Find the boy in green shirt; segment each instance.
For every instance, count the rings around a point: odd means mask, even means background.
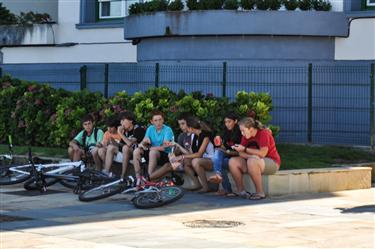
[[[84,156],[86,151],[92,155],[98,152],[98,147],[95,146],[102,141],[104,132],[100,129],[94,128],[93,117],[89,115],[84,116],[81,122],[84,129],[76,135],[76,136],[69,144],[68,152],[69,158],[73,161],[79,161]]]

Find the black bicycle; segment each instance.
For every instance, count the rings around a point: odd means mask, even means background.
[[[180,187],[176,186],[173,179],[165,179],[159,182],[152,182],[142,179],[141,184],[142,185],[136,186],[135,185],[134,177],[130,176],[124,180],[116,180],[91,189],[87,191],[83,192],[79,195],[79,200],[86,202],[97,200],[109,197],[119,193],[124,194],[132,194],[133,196],[131,199],[132,203],[138,208],[146,209],[147,208],[152,208],[162,206],[176,201],[184,196],[184,191]]]

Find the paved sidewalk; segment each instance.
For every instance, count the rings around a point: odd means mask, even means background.
[[[1,222],[0,248],[202,248],[244,248],[267,247],[308,248],[375,248],[375,232],[374,222],[375,214],[375,189],[360,190],[282,197],[256,201],[243,200],[237,197],[226,198],[213,195],[204,195],[188,192],[181,200],[164,207],[146,210],[137,209],[123,196],[119,195],[108,199],[90,203],[79,202],[77,197],[61,186],[50,187],[50,192],[44,195],[24,191],[21,184],[16,186],[1,187],[0,195],[2,220],[7,217],[16,217],[16,221]]]

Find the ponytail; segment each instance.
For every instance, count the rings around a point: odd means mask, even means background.
[[[246,117],[239,121],[239,125],[241,125],[247,128],[254,128],[260,130],[264,129],[265,128],[263,124],[258,120],[256,120],[250,117]]]

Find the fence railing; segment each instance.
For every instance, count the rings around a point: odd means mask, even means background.
[[[221,64],[183,64],[179,65],[159,64],[116,63],[108,64],[10,64],[0,65],[0,75],[6,73],[10,74],[14,77],[43,83],[47,82],[54,87],[75,91],[82,89],[102,92],[105,97],[113,96],[117,92],[124,90],[131,94],[137,91],[145,91],[151,87],[161,87],[165,86],[176,92],[183,90],[188,93],[196,91],[217,96],[224,96],[233,100],[238,91],[269,92],[273,100],[272,123],[281,127],[279,142],[356,145],[374,146],[375,121],[374,116],[374,64],[361,62],[343,63],[325,63],[286,65],[262,65],[230,64],[225,62]]]

